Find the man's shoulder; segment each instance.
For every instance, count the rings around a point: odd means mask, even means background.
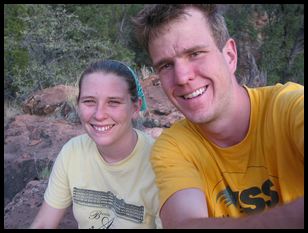
[[[255,101],[260,102],[264,102],[268,103],[270,102],[274,103],[288,101],[286,102],[292,103],[291,99],[296,99],[304,95],[304,87],[303,85],[292,82],[288,82],[284,84],[278,83],[274,85],[252,88],[246,88],[248,91],[250,98]]]
[[[245,87],[249,90],[252,90],[258,92],[266,92],[274,94],[272,93],[288,92],[298,90],[302,91],[303,89],[304,91],[304,86],[300,84],[292,82],[288,82],[284,84],[280,83],[276,83],[275,85],[271,85],[260,87],[253,88]]]
[[[164,129],[160,136],[158,137],[156,141],[171,141],[180,143],[187,142],[199,137],[199,135],[197,127],[191,122],[185,118],[183,119],[178,121],[172,124],[173,125],[169,128]]]
[[[190,122],[185,118],[183,119],[182,119],[178,121],[177,121],[171,125],[171,127],[164,130],[163,133],[173,134],[179,132],[187,131],[187,132],[191,131],[193,127],[192,126]]]
[[[304,86],[301,85],[293,82],[288,82],[285,84],[281,84],[279,83],[273,86],[272,85],[271,98],[276,103],[280,103],[283,105],[287,105],[288,102],[291,105],[296,102],[297,102],[298,99],[303,99],[304,91]]]

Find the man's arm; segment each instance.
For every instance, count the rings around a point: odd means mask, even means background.
[[[54,208],[49,205],[44,201],[38,213],[30,227],[32,229],[52,229],[57,228],[65,213],[67,209],[68,208],[62,209],[58,209]]]
[[[277,207],[263,213],[241,218],[209,218],[208,215],[206,200],[202,191],[198,189],[184,189],[175,193],[165,202],[160,211],[160,215],[162,222],[164,228],[203,228],[201,229],[210,228],[253,228],[304,228],[304,198],[301,198],[293,202],[283,206]]]
[[[192,219],[207,218],[208,214],[207,206],[204,194],[201,190],[197,189],[185,189],[176,192],[169,198],[167,200],[162,207],[160,213],[161,221],[162,219],[163,228],[181,228],[182,224]]]

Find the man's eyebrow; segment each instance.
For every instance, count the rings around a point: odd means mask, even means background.
[[[187,54],[200,50],[206,49],[209,46],[205,45],[198,45],[187,49],[185,49],[178,54],[177,56],[182,56],[183,54]],[[167,63],[171,61],[171,58],[164,58],[162,59],[157,62],[153,64],[153,67],[156,69],[162,65],[163,64]]]
[[[198,51],[199,50],[203,50],[207,48],[209,46],[203,45],[198,45],[196,46],[195,46],[191,48],[185,49],[183,50],[182,54],[186,54]]]
[[[155,64],[153,64],[154,69],[156,69],[161,66],[161,65],[169,62],[170,61],[172,60],[168,58],[164,58],[160,60]]]

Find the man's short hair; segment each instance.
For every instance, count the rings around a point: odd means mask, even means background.
[[[149,4],[144,7],[136,16],[131,19],[135,28],[135,34],[136,38],[141,45],[149,54],[149,44],[151,40],[158,36],[161,31],[162,27],[173,21],[178,20],[186,14],[188,8],[192,8],[200,10],[206,18],[212,33],[212,35],[216,45],[221,52],[225,44],[230,37],[224,18],[218,11],[217,6],[213,4]]]

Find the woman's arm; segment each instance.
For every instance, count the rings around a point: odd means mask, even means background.
[[[67,208],[63,209],[60,209],[54,208],[49,205],[44,201],[38,213],[30,227],[32,229],[52,229],[57,228],[60,222],[64,216],[65,212],[66,212]]]

